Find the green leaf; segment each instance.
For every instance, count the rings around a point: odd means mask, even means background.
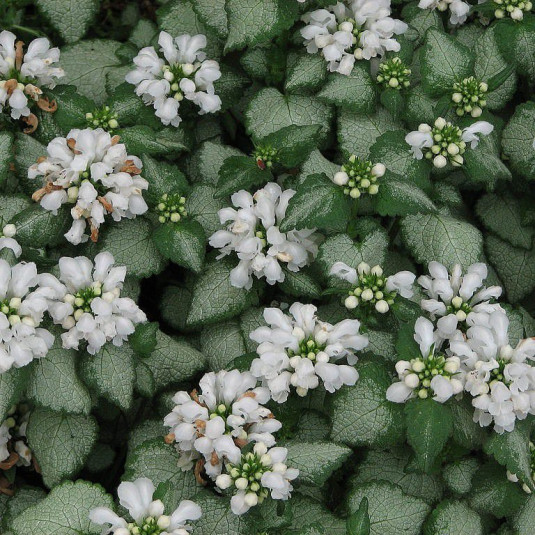
[[[502,138],[503,152],[509,159],[513,170],[521,175],[528,180],[532,180],[535,175],[535,150],[533,147],[533,140],[535,137],[535,103],[529,102],[517,106],[514,113],[504,131]]]
[[[226,38],[228,31],[228,20],[227,13],[225,9],[226,0],[196,0],[193,4],[193,8],[201,21],[207,26],[217,33],[218,37],[222,38]]]
[[[15,166],[19,184],[23,191],[30,197],[36,189],[42,185],[41,180],[31,179],[28,178],[28,168],[37,162],[38,158],[47,155],[47,150],[45,146],[31,136],[21,133],[17,133],[15,140],[14,148],[15,158]]]
[[[410,214],[435,212],[436,208],[434,204],[428,196],[418,187],[402,180],[395,179],[390,174],[380,181],[379,187],[379,191],[376,198],[376,207],[379,214],[383,216],[396,216],[394,215],[403,216]]]
[[[129,338],[129,344],[136,354],[146,358],[152,353],[156,346],[157,342],[158,322],[151,322],[149,323],[141,323],[136,326],[135,331]]]
[[[230,271],[233,265],[227,258],[207,264],[203,272],[197,279],[193,288],[193,297],[187,320],[188,327],[199,327],[229,319],[241,313],[249,307],[256,298],[255,290],[246,290],[232,286],[230,279]]]
[[[72,217],[70,211],[66,206],[59,209],[56,215],[37,204],[32,204],[10,220],[17,228],[16,238],[21,246],[37,247],[54,246],[65,242],[64,234],[67,232],[72,222]]]
[[[0,132],[0,184],[4,182],[7,178],[10,168],[12,162],[13,154],[13,147],[14,137],[12,133],[5,131]]]
[[[113,499],[107,495],[102,487],[85,481],[66,482],[52,490],[48,496],[40,502],[27,509],[13,521],[13,535],[26,535],[30,534],[49,535],[97,535],[101,533],[102,526],[89,521],[89,512],[96,507],[106,507],[114,509]]]
[[[462,495],[470,492],[474,479],[480,468],[480,464],[475,458],[467,457],[454,462],[445,466],[443,472],[444,481],[452,492]]]
[[[481,518],[463,502],[459,501],[446,500],[437,506],[426,521],[423,531],[423,535],[442,535],[446,533],[449,535],[484,535],[484,530]]]
[[[333,473],[341,467],[344,462],[348,459],[352,452],[350,448],[338,445],[332,442],[325,442],[312,442],[308,443],[304,442],[290,442],[283,444],[288,450],[287,465],[299,469],[299,481],[304,484],[308,484],[322,487]]]
[[[436,214],[416,214],[405,217],[401,224],[403,240],[418,262],[423,264],[427,264],[432,261],[438,261],[450,268],[457,263],[465,268],[481,259],[483,240],[480,231],[475,227],[467,222],[456,219],[448,215]]]
[[[13,405],[17,403],[22,397],[25,390],[28,379],[28,367],[24,367],[20,368],[12,368],[8,371],[0,374],[0,419],[3,423]]]
[[[535,229],[523,225],[521,216],[520,205],[518,201],[510,194],[505,194],[500,196],[493,194],[487,194],[480,198],[476,207],[476,211],[486,228],[498,235],[499,237],[514,246],[529,249],[533,246],[533,238],[535,234]]]
[[[520,508],[513,517],[512,522],[512,526],[515,530],[515,534],[529,533],[533,528],[535,521],[535,495],[530,495],[523,505]]]
[[[486,430],[477,423],[473,421],[473,417],[474,409],[469,398],[465,398],[450,405],[450,409],[452,413],[455,424],[453,428],[453,438],[456,443],[468,449],[478,449],[487,437]]]
[[[293,517],[291,527],[293,530],[301,529],[305,526],[315,525],[319,528],[324,528],[329,535],[346,535],[346,522],[332,514],[324,505],[311,499],[299,494],[294,494],[291,499]]]
[[[437,116],[435,112],[437,101],[429,96],[420,85],[413,88],[411,88],[407,95],[405,103],[405,108],[403,116],[408,123],[416,129],[420,123],[433,124]]]
[[[229,201],[221,199],[215,199],[217,189],[213,186],[205,184],[199,184],[194,187],[191,193],[186,200],[186,208],[189,215],[201,224],[207,236],[211,236],[216,231],[222,228],[218,214],[219,210],[227,206]]]
[[[370,530],[370,535],[398,535],[402,533],[406,535],[419,535],[424,521],[429,511],[429,506],[422,500],[404,494],[398,486],[382,481],[378,481],[356,486],[349,491],[348,498],[349,510],[351,514],[358,509],[363,498],[367,498],[369,504]]]
[[[371,530],[370,520],[368,512],[368,501],[365,496],[361,501],[358,510],[348,517],[347,522],[347,531],[348,535],[369,535]]]
[[[120,126],[132,125],[138,121],[145,108],[143,101],[134,93],[134,87],[130,84],[125,82],[118,86],[106,103],[110,108],[110,112],[117,114],[117,120]]]
[[[202,353],[206,356],[211,371],[218,371],[226,368],[233,361],[247,352],[243,336],[241,332],[239,323],[236,321],[228,321],[204,328],[200,337]]]
[[[176,154],[189,150],[189,144],[186,140],[184,130],[175,128],[171,129],[169,128],[158,131],[154,131],[150,127],[143,125],[137,125],[118,130],[117,133],[121,138],[121,142],[125,144],[129,153],[136,154],[147,154],[151,156],[167,156],[171,153]]]
[[[216,534],[235,535],[242,535],[246,533],[255,533],[247,528],[247,515],[239,516],[233,514],[230,508],[229,498],[218,497],[213,493],[204,491],[195,497],[195,501],[201,508],[203,513],[200,519],[196,521],[194,525],[195,535],[212,535]]]
[[[75,350],[62,349],[60,336],[56,336],[54,345],[48,352],[45,358],[36,360],[31,370],[27,391],[27,397],[37,404],[55,411],[61,411],[73,413],[89,414],[91,407],[91,399],[87,389],[77,376],[76,367],[78,355]]]
[[[148,367],[153,376],[157,390],[161,390],[174,383],[187,380],[192,377],[197,373],[204,369],[206,362],[204,355],[182,340],[174,339],[159,331],[156,335],[157,344],[150,357],[143,359],[143,363]]]
[[[77,128],[83,128],[87,126],[86,113],[92,112],[95,106],[92,100],[78,93],[77,89],[73,86],[60,86],[54,89],[54,98],[58,104],[58,108],[53,117],[56,124],[67,134],[70,129]]]
[[[377,362],[367,362],[359,364],[359,379],[355,386],[348,388],[344,387],[331,396],[332,404],[332,437],[341,442],[353,447],[369,446],[384,447],[393,444],[401,438],[404,426],[403,408],[386,400],[386,391],[391,382],[390,377],[384,367]]]
[[[116,41],[95,39],[80,42],[66,47],[61,50],[61,65],[65,72],[65,76],[61,80],[62,84],[71,84],[76,87],[80,95],[87,97],[99,105],[103,104],[107,97],[107,93],[105,88],[106,76],[111,69],[121,64],[115,53],[121,44]]]
[[[486,237],[486,251],[490,261],[500,277],[505,287],[509,300],[514,303],[521,300],[535,288],[535,248],[528,251],[514,247],[491,234]]]
[[[435,462],[445,445],[453,430],[453,421],[451,412],[448,406],[437,402],[432,399],[421,400],[415,399],[405,404],[405,411],[407,426],[407,439],[416,454],[415,462],[420,471],[429,472],[435,467]]]
[[[167,223],[159,225],[153,233],[152,237],[157,248],[164,257],[177,264],[192,270],[196,273],[200,272],[203,265],[206,249],[206,237],[202,226],[196,221],[186,219],[178,223]]]
[[[74,43],[83,37],[98,12],[99,6],[99,0],[37,0],[37,6],[42,14],[47,18],[50,23],[67,43]]]
[[[367,66],[358,64],[353,69],[350,75],[346,76],[338,73],[331,73],[327,81],[317,96],[320,100],[332,105],[357,113],[371,113],[375,110],[376,97],[375,85],[368,71]]]
[[[252,156],[231,156],[225,160],[219,171],[219,176],[216,193],[215,194],[216,198],[226,197],[242,189],[248,190],[254,186],[260,186],[272,180],[271,172],[267,169],[262,170],[257,164]]]
[[[224,52],[255,45],[270,39],[292,26],[298,12],[296,4],[285,0],[227,0],[226,9],[228,16],[228,36]]]
[[[285,277],[283,282],[279,284],[279,288],[284,292],[292,296],[301,298],[318,299],[321,297],[321,287],[311,275],[305,271],[294,272],[284,268],[283,269]]]
[[[22,487],[16,490],[15,495],[8,501],[5,514],[2,518],[2,526],[9,531],[13,520],[28,508],[38,503],[46,497],[46,492],[40,488],[25,486],[27,487]]]
[[[132,406],[135,374],[134,354],[128,343],[124,343],[120,348],[112,344],[106,344],[96,355],[85,355],[81,367],[81,373],[85,381],[96,393],[124,410],[128,409]]]
[[[50,488],[56,485],[64,479],[73,477],[83,466],[97,438],[97,425],[93,418],[87,416],[62,413],[43,408],[36,408],[31,413],[27,429],[28,444],[35,456],[41,468],[44,484]]]
[[[305,53],[299,55],[292,63],[288,62],[288,67],[286,75],[285,88],[286,92],[296,92],[304,89],[313,91],[319,88],[327,78],[327,69],[323,57],[319,54],[311,54]]]
[[[400,91],[395,89],[387,88],[381,92],[380,97],[381,104],[388,110],[395,119],[399,119],[403,114],[405,110],[405,100],[403,95]]]
[[[144,197],[148,204],[154,206],[159,203],[162,195],[173,193],[179,193],[184,195],[189,192],[190,187],[184,174],[174,165],[152,158],[146,154],[142,154],[141,159],[143,164],[142,171],[142,175],[148,180],[150,185],[147,191],[144,192]]]
[[[421,49],[420,61],[421,65],[422,83],[426,91],[432,96],[438,96],[452,89],[454,83],[473,74],[474,58],[470,50],[453,37],[434,28],[430,28],[427,32],[424,43]]]
[[[515,474],[529,487],[535,491],[535,485],[532,479],[530,443],[530,430],[529,426],[518,422],[513,431],[500,434],[496,433],[492,433],[484,445],[484,449],[485,453],[494,457],[496,461],[507,468],[511,473]]]
[[[302,183],[310,175],[321,173],[332,179],[336,173],[340,170],[340,166],[332,163],[321,154],[319,150],[313,150],[301,166],[301,172],[299,176],[299,183]]]
[[[300,95],[284,95],[274,88],[264,88],[255,95],[250,102],[245,113],[247,130],[255,138],[262,138],[285,127],[293,125],[301,126],[322,125],[321,136],[323,142],[330,130],[333,113],[332,108],[324,104],[315,97]]]
[[[116,265],[126,265],[128,275],[141,278],[145,278],[161,271],[165,265],[165,261],[158,251],[151,237],[151,226],[149,222],[141,217],[132,220],[124,219],[120,222],[116,222],[104,232],[104,236],[100,240],[99,251],[113,251]]]
[[[307,177],[290,201],[285,216],[280,225],[281,232],[287,232],[294,229],[309,229],[316,228],[343,232],[346,228],[350,217],[351,209],[348,196],[344,195],[342,188],[334,184],[327,176],[315,174]]]

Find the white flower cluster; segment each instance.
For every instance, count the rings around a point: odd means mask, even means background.
[[[239,462],[234,464],[228,463],[226,467],[228,473],[219,475],[216,479],[216,486],[223,491],[229,488],[235,488],[236,492],[231,499],[231,509],[234,514],[241,515],[264,500],[270,494],[273,499],[280,500],[288,500],[293,489],[290,482],[298,477],[299,471],[286,465],[287,449],[282,447],[273,447],[269,449],[262,441],[254,445],[252,452],[242,454]]]
[[[462,0],[420,0],[418,7],[422,9],[429,9],[431,10],[436,9],[443,12],[449,9],[450,11],[450,23],[453,25],[461,25],[466,21],[471,8],[470,4]]]
[[[277,308],[268,308],[264,310],[264,318],[269,326],[261,327],[251,333],[250,338],[258,343],[257,352],[259,356],[251,363],[251,371],[254,376],[261,380],[263,385],[269,389],[272,399],[281,404],[287,400],[291,387],[295,388],[298,395],[305,396],[309,390],[317,388],[321,382],[327,391],[333,392],[345,385],[354,385],[358,379],[358,373],[353,365],[358,361],[355,352],[364,349],[368,344],[368,337],[359,334],[360,322],[356,320],[344,320],[335,325],[320,321],[316,315],[317,307],[294,302],[289,310],[291,315],[287,315]],[[348,361],[348,365],[339,363],[344,360]]]
[[[192,528],[188,522],[198,520],[202,515],[201,508],[191,500],[183,500],[172,514],[166,516],[164,505],[160,499],[153,500],[155,489],[154,484],[148,478],[140,478],[132,482],[122,482],[119,486],[117,492],[121,506],[127,511],[133,521],[128,521],[107,507],[98,507],[91,510],[89,514],[89,519],[96,524],[105,526],[103,533],[117,535],[134,535],[155,534],[162,535],[189,535]]]
[[[488,274],[487,266],[483,263],[477,263],[469,266],[464,276],[460,265],[455,265],[450,274],[445,266],[435,261],[430,263],[428,267],[430,275],[425,275],[418,278],[418,282],[430,299],[421,300],[421,307],[430,314],[431,319],[436,322],[439,334],[443,338],[452,338],[459,328],[465,331],[468,326],[479,324],[488,325],[489,315],[497,310],[502,310],[500,304],[490,303],[490,300],[500,297],[503,289],[498,286],[484,287],[483,283]]]
[[[60,272],[59,279],[50,274],[39,275],[40,292],[48,299],[48,311],[54,322],[61,325],[65,331],[61,336],[64,348],[77,350],[82,340],[87,342],[87,351],[91,354],[95,354],[110,340],[115,346],[121,346],[128,336],[134,332],[136,324],[146,321],[146,316],[131,298],[120,297],[121,290],[126,274],[126,266],[114,266],[114,256],[108,252],[103,252],[96,255],[94,262],[85,257],[61,257],[58,264]]]
[[[177,392],[173,398],[176,407],[165,417],[164,424],[172,429],[167,438],[168,442],[176,442],[176,447],[180,454],[180,464],[186,471],[197,461],[196,473],[199,474],[202,467],[210,478],[215,479],[221,472],[225,462],[238,463],[241,457],[241,447],[250,442],[262,442],[270,446],[276,442],[272,434],[281,428],[281,424],[264,405],[270,397],[268,388],[256,387],[257,380],[251,373],[232,370],[206,373],[199,383],[200,393],[194,390],[190,395],[184,391]]]
[[[24,54],[22,41],[16,42],[16,36],[11,32],[5,30],[0,33],[0,111],[8,108],[12,119],[28,118],[31,114],[30,107],[33,102],[37,102],[41,108],[47,111],[54,111],[53,107],[49,108],[50,104],[47,100],[42,98],[42,88],[55,88],[56,79],[64,76],[63,70],[52,65],[59,61],[60,52],[58,48],[51,48],[47,38],[39,38],[32,41]]]
[[[27,444],[26,435],[26,430],[29,418],[29,408],[22,404],[21,405],[12,407],[6,419],[0,426],[0,470],[7,470],[14,466],[30,466],[32,461],[32,453]]]
[[[443,403],[453,396],[462,392],[464,386],[460,372],[460,359],[455,356],[446,356],[439,351],[442,340],[434,328],[433,324],[427,318],[421,317],[416,321],[414,339],[419,345],[421,356],[416,356],[410,360],[399,360],[396,364],[399,382],[395,382],[387,388],[386,396],[388,400],[397,403],[403,403],[414,397],[425,399],[432,395],[435,401]]]
[[[126,81],[136,86],[136,94],[142,97],[145,104],[153,106],[156,111],[156,116],[166,125],[178,126],[182,119],[178,113],[181,102],[185,99],[190,101],[200,108],[199,114],[213,113],[221,109],[221,99],[215,93],[214,82],[221,77],[218,61],[206,60],[206,54],[201,50],[207,46],[206,36],[200,34],[192,36],[186,34],[174,38],[163,30],[159,35],[158,43],[165,59],[161,58],[152,46],[141,49],[134,59],[136,68],[125,76]]]
[[[4,260],[0,258],[0,374],[14,367],[21,367],[27,365],[35,358],[41,358],[45,356],[53,343],[54,337],[48,330],[39,327],[47,309],[47,301],[37,286],[39,280],[35,263],[18,263],[12,267]]]
[[[404,33],[408,27],[404,22],[390,17],[391,11],[390,0],[353,0],[345,4],[339,1],[334,5],[305,14],[301,19],[307,24],[301,31],[308,52],[312,54],[320,51],[325,60],[329,63],[328,67],[330,71],[347,75],[351,73],[356,59],[369,59],[384,55],[388,51],[400,51],[400,45],[393,36]]]
[[[37,190],[32,197],[36,201],[45,209],[57,214],[58,209],[65,203],[74,204],[71,210],[73,221],[72,227],[65,235],[68,241],[76,245],[87,240],[86,228],[89,224],[91,241],[97,241],[100,227],[109,213],[115,222],[125,218],[133,218],[146,212],[148,208],[142,196],[142,191],[148,189],[148,182],[140,176],[142,164],[139,158],[128,155],[124,144],[120,144],[118,135],[113,137],[101,128],[97,129],[71,130],[66,137],[57,137],[48,144],[47,150],[48,156],[40,158],[38,162],[28,169],[28,178],[43,178],[44,186]]]
[[[435,122],[433,127],[427,124],[420,124],[417,131],[410,132],[405,139],[411,147],[411,151],[415,158],[419,160],[425,158],[433,161],[433,165],[438,168],[443,168],[449,163],[457,167],[463,165],[464,161],[463,155],[469,143],[472,150],[479,145],[479,135],[488,136],[494,129],[493,125],[485,121],[477,121],[470,126],[462,129],[440,117]]]
[[[384,275],[382,267],[378,266],[370,267],[366,262],[361,262],[355,269],[342,262],[335,262],[329,273],[356,286],[349,291],[349,296],[344,300],[345,307],[351,310],[360,307],[367,311],[373,309],[382,314],[387,313],[395,301],[398,294],[405,298],[411,298],[413,294],[412,286],[416,277],[410,271],[401,271],[388,277]]]
[[[227,224],[226,230],[219,230],[211,236],[209,242],[212,247],[220,249],[218,259],[235,252],[240,262],[230,273],[231,284],[236,287],[250,289],[253,282],[252,274],[259,278],[265,277],[269,285],[284,281],[285,275],[280,263],[283,263],[289,271],[296,272],[311,262],[316,256],[318,251],[317,238],[314,234],[316,229],[293,230],[286,233],[280,233],[279,226],[284,218],[289,201],[297,193],[291,189],[283,190],[277,183],[268,183],[265,187],[259,190],[253,196],[244,189],[232,195],[231,200],[237,210],[231,207],[220,210],[218,214],[222,224]]]

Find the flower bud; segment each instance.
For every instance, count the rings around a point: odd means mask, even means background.
[[[373,184],[369,187],[368,192],[370,195],[374,195],[378,193],[379,187],[377,184]]]
[[[447,152],[452,156],[459,154],[460,150],[459,146],[458,145],[454,143],[450,143],[447,148]]]
[[[416,360],[412,365],[412,370],[413,368],[414,372],[418,373],[422,372],[425,368],[425,363],[421,360]]]
[[[333,180],[336,185],[342,186],[346,185],[349,179],[349,177],[347,173],[343,171],[338,171],[334,176]]]
[[[189,76],[193,73],[195,69],[194,65],[190,63],[187,63],[182,65],[182,69],[183,73],[187,76]]]
[[[420,382],[420,381],[418,376],[414,373],[410,373],[404,378],[404,382],[406,386],[412,389],[417,388]]]
[[[11,238],[16,235],[16,229],[15,225],[11,224],[7,224],[9,225],[5,225],[2,231],[2,233],[5,237],[10,238]]]
[[[227,489],[228,488],[232,485],[232,478],[227,474],[220,474],[216,479],[215,483],[217,487],[223,490]]]
[[[459,360],[458,358],[452,357],[453,358],[448,358],[444,366],[444,370],[448,373],[452,374],[456,373],[459,369],[460,365]]]
[[[369,301],[373,299],[374,295],[373,296],[373,292],[371,289],[367,288],[362,293],[361,298],[365,301]]]
[[[360,275],[364,274],[368,274],[370,272],[370,268],[369,264],[365,263],[366,262],[361,262],[357,267],[357,271]]]
[[[258,455],[259,456],[261,456],[267,453],[267,447],[264,443],[260,442],[256,444],[255,445],[253,449],[254,453]]]
[[[339,29],[340,31],[351,32],[353,31],[353,25],[352,23],[348,21],[344,21],[339,25]]]
[[[441,117],[440,117],[436,119],[434,124],[437,129],[441,130],[445,127],[447,123],[445,119]]]
[[[459,296],[455,296],[451,301],[451,304],[457,309],[461,307],[463,303],[463,299]]]
[[[236,480],[235,483],[236,488],[240,490],[244,490],[247,488],[248,484],[248,480],[245,478],[241,477]]]
[[[419,125],[418,130],[419,132],[424,133],[430,133],[432,130],[431,126],[425,123],[423,123]]]
[[[371,267],[371,274],[377,276],[382,276],[383,274],[383,269],[378,265]]]
[[[287,469],[287,465],[281,462],[277,463],[275,463],[272,468],[273,473],[274,472],[281,473],[285,473]]]
[[[119,124],[117,120],[116,119],[112,119],[110,120],[109,120],[108,124],[110,128],[114,129],[118,128]]]
[[[400,376],[404,374],[406,371],[410,369],[410,364],[409,362],[404,360],[399,360],[401,361],[396,362],[395,367],[396,371]]]
[[[461,93],[454,93],[452,96],[452,101],[456,103],[460,103],[463,99],[463,97]]]
[[[380,163],[376,164],[372,167],[372,174],[380,178],[384,175],[386,171],[386,167],[383,164]]]
[[[355,309],[358,305],[358,299],[354,296],[350,296],[346,298],[344,303],[346,308],[351,309],[349,310]]]
[[[436,168],[443,168],[447,165],[447,161],[445,157],[441,155],[438,155],[434,158],[433,163]]]
[[[168,528],[171,524],[171,520],[169,516],[165,515],[163,515],[158,518],[157,523],[157,524],[159,528],[164,530]]]
[[[297,395],[301,397],[305,397],[307,394],[309,389],[301,387],[297,387],[296,390]]]
[[[388,312],[390,307],[386,301],[381,299],[375,304],[375,308],[379,313],[384,314]]]
[[[256,493],[247,493],[244,498],[245,504],[249,506],[249,507],[253,507],[257,505],[258,503],[258,497]]]

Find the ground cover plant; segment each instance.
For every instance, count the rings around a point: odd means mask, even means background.
[[[489,535],[530,535],[535,524],[535,367],[535,102],[535,11],[530,0],[116,0],[4,0],[0,14],[0,532],[9,535],[211,535]]]

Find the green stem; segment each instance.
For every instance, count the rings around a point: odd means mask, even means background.
[[[44,35],[43,34],[33,29],[18,25],[12,25],[11,28],[17,30],[28,33],[37,37],[41,37]]]

